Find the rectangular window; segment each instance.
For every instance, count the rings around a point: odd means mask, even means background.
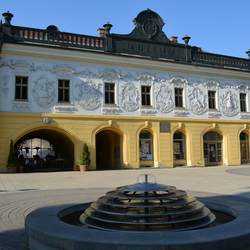
[[[214,91],[208,91],[208,95],[209,109],[216,109],[216,99],[215,101],[216,96],[216,92]]]
[[[22,77],[16,76],[15,83],[15,100],[28,100],[28,77]]]
[[[105,83],[105,104],[115,104],[115,84],[111,83]]]
[[[175,107],[183,107],[183,89],[179,88],[175,88]]]
[[[70,81],[68,80],[58,80],[58,102],[69,102],[70,100]]]
[[[242,112],[246,112],[247,111],[246,104],[246,94],[242,93],[240,93],[240,111]]]
[[[142,105],[149,106],[151,105],[151,98],[150,93],[151,95],[151,87],[149,86],[141,86],[141,93]]]

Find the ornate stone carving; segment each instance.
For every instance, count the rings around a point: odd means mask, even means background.
[[[56,113],[73,113],[75,108],[72,106],[55,106],[55,109]]]
[[[72,78],[72,74],[69,73],[64,71],[60,71],[59,73],[58,71],[57,77],[63,79],[71,79]]]
[[[44,118],[43,117],[43,122],[46,124],[50,124],[52,122],[52,118],[48,117]]]
[[[175,110],[174,113],[174,117],[187,117],[189,114],[189,112],[185,110]]]
[[[155,101],[156,109],[161,112],[164,113],[166,113],[172,111],[174,107],[174,102],[172,98],[172,89],[168,88],[169,87],[165,84],[161,84],[158,88],[155,94]]]
[[[42,75],[44,76],[39,77],[35,82],[34,80],[35,85],[33,89],[32,88],[32,93],[35,101],[38,105],[45,108],[45,107],[49,107],[54,102],[55,98],[55,90],[54,85],[53,87],[54,82],[49,82],[46,76]]]
[[[8,84],[9,82],[10,77],[8,75],[4,75],[3,78],[3,83],[4,87],[2,88],[2,92],[5,97],[7,97],[7,96],[9,92]]]
[[[57,72],[62,71],[71,72],[73,75],[75,72],[75,67],[73,67],[69,65],[59,64],[54,65],[52,67],[54,72],[57,73]]]
[[[193,87],[191,87],[188,91],[188,95],[187,95],[189,106],[189,110],[193,113],[198,115],[204,113],[206,109],[207,105],[205,101],[206,95],[204,94],[203,93],[199,87],[198,89],[198,83],[195,83]]]
[[[157,111],[154,109],[147,109],[141,108],[140,111],[140,115],[144,115],[148,116],[152,115],[153,117],[155,115]]]
[[[249,87],[247,85],[242,83],[242,84],[239,85],[235,88],[238,89],[239,92],[242,93],[247,93],[249,89]]]
[[[149,19],[148,19],[144,21],[142,25],[143,30],[149,39],[150,39],[156,34],[158,30],[157,26],[153,20]]]
[[[204,83],[203,84],[204,87],[207,87],[208,90],[214,90],[214,91],[218,89],[220,85],[219,82],[213,81],[214,80],[211,80],[207,81]]]
[[[132,82],[126,82],[125,84],[121,86],[120,95],[119,93],[120,99],[120,106],[122,109],[130,112],[135,110],[139,108],[139,93],[137,89]]]
[[[140,84],[147,85],[152,85],[155,81],[156,80],[155,76],[154,76],[151,74],[145,73],[147,74],[141,74],[141,75],[137,77],[137,81],[138,80]]]
[[[85,75],[83,76],[98,78],[98,75],[94,73],[88,69],[84,70],[74,73],[76,74],[74,75]]]
[[[126,79],[132,81],[136,80],[136,77],[129,72],[122,77],[124,79]]]
[[[16,75],[20,75],[27,76],[29,74],[29,70],[27,68],[23,67],[19,67],[15,69],[14,72]]]
[[[120,79],[121,77],[121,76],[120,72],[115,71],[117,70],[110,69],[106,69],[104,70],[100,70],[99,73],[99,77],[104,79],[106,80],[111,78],[112,79],[116,79],[116,78]]]
[[[22,60],[14,61],[15,60],[10,60],[10,64],[8,66],[13,69],[20,67],[24,67],[27,68],[32,71],[33,69],[34,71],[35,66],[34,68],[34,63],[30,63],[26,61]]]
[[[224,115],[227,116],[231,117],[235,115],[239,112],[238,107],[238,101],[236,97],[236,95],[231,93],[231,90],[228,89],[224,94],[220,96],[221,101],[220,102],[221,110]]]
[[[26,111],[24,112],[30,111],[32,110],[32,106],[29,104],[14,104],[11,106],[11,110],[14,111]]]
[[[187,79],[180,77],[174,77],[172,78],[168,81],[169,83],[174,85],[175,87],[179,87],[184,88],[184,85],[187,84],[188,84],[188,83]]]
[[[216,119],[221,117],[221,113],[219,112],[208,112],[208,118],[216,118]]]
[[[108,107],[103,107],[102,109],[102,113],[108,115],[119,115],[120,111],[120,109],[115,107],[110,108]]]
[[[82,82],[80,84],[76,84],[75,87],[79,89],[79,95],[78,93],[79,98],[75,98],[76,102],[76,104],[86,110],[93,110],[97,108],[101,105],[100,99],[99,98],[102,93],[101,94],[100,88],[100,84],[97,84],[93,83],[93,81],[88,78],[84,81],[80,81]]]
[[[34,70],[35,72],[40,70],[41,71],[49,72],[54,73],[52,69],[49,67],[43,64],[41,65],[40,65],[36,67],[35,68]]]

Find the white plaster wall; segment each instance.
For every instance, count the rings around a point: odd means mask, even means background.
[[[233,76],[225,72],[217,75],[211,73],[211,69],[204,68],[200,73],[193,73],[195,67],[183,70],[179,64],[176,64],[175,72],[171,69],[167,70],[167,62],[165,68],[156,67],[144,69],[141,65],[137,67],[120,65],[118,59],[116,64],[110,64],[106,65],[101,62],[97,64],[75,61],[53,59],[44,57],[18,56],[3,53],[0,63],[0,75],[1,79],[0,91],[1,97],[0,99],[1,111],[6,112],[62,113],[102,115],[133,116],[174,117],[181,117],[211,119],[239,119],[250,120],[250,113],[246,112],[244,114],[240,112],[240,106],[239,93],[247,93],[247,110],[250,110],[249,96],[250,80],[235,71]],[[15,101],[15,76],[29,76],[28,101]],[[58,103],[58,79],[66,79],[70,80],[70,103]],[[115,91],[116,95],[116,105],[104,105],[104,82],[114,82],[116,87]],[[141,107],[141,97],[140,93],[141,85],[152,86],[152,91],[151,95],[152,107],[145,108]],[[174,107],[174,87],[179,87],[184,89],[184,109],[179,109]],[[217,110],[208,110],[208,90],[212,90],[216,91]]]

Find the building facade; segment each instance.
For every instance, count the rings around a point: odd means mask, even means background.
[[[178,43],[175,38],[168,38],[162,30],[164,23],[158,14],[150,10],[144,10],[134,19],[135,29],[127,35],[110,34],[111,24],[105,24],[96,37],[62,32],[55,26],[51,25],[44,30],[11,25],[12,14],[8,12],[3,13],[4,22],[0,24],[0,47],[1,51],[0,68],[0,171],[5,171],[10,140],[14,141],[16,153],[20,160],[37,158],[35,169],[63,168],[68,169],[79,162],[83,143],[87,144],[90,150],[91,164],[90,169],[139,168],[143,166],[160,167],[226,165],[238,165],[249,161],[250,79],[250,60],[204,52],[200,48],[188,45],[190,37],[183,37],[184,43]]]

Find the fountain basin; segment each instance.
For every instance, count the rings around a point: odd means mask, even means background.
[[[25,220],[25,226],[29,241],[29,248],[32,250],[78,249],[91,250],[95,249],[122,250],[130,249],[137,250],[152,250],[156,249],[186,250],[194,249],[205,250],[226,249],[243,250],[250,246],[250,205],[246,199],[242,199],[234,196],[213,197],[199,198],[209,209],[226,213],[236,217],[233,221],[219,226],[188,231],[174,232],[157,231],[153,232],[111,232],[79,227],[67,224],[59,219],[71,213],[87,209],[90,203],[74,204],[67,204],[56,206],[42,208],[28,214]],[[205,192],[203,196],[209,196]]]

